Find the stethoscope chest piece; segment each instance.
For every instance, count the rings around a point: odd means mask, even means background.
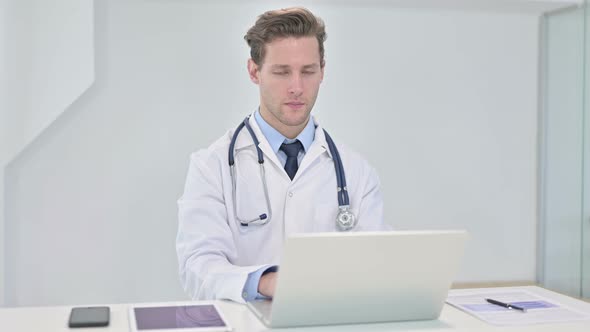
[[[337,222],[338,228],[342,231],[347,231],[355,227],[357,221],[355,216],[354,215],[350,210],[348,206],[340,206],[339,208],[339,212],[337,216]]]

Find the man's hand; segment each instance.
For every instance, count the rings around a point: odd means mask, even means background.
[[[270,297],[273,297],[275,292],[276,282],[277,272],[270,272],[265,274],[260,278],[260,279],[258,287],[258,292],[262,295]]]

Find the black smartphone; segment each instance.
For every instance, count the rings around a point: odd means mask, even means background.
[[[69,322],[69,327],[73,328],[82,327],[95,327],[108,326],[110,317],[110,308],[106,306],[98,306],[96,307],[78,307],[72,308],[70,315]]]

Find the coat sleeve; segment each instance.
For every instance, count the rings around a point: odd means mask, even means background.
[[[246,281],[250,273],[266,266],[265,265],[247,266],[238,266],[231,263],[237,259],[237,251],[228,222],[228,217],[223,194],[222,169],[220,162],[211,151],[202,150],[192,154],[183,195],[178,201],[178,213],[179,221],[176,245],[181,283],[185,291],[195,300],[229,299],[238,302],[243,302],[247,294],[243,294]]]
[[[360,231],[371,231],[392,230],[392,226],[384,222],[383,213],[383,199],[380,187],[380,181],[376,170],[365,161],[365,171],[366,169],[364,180],[360,185],[362,189],[362,193],[359,211],[359,223],[355,230]]]

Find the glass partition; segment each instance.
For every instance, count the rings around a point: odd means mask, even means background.
[[[581,284],[582,296],[585,298],[590,298],[590,58],[590,11],[588,5],[588,1],[585,1],[584,14],[584,68],[584,109],[585,115],[584,126],[585,142],[583,166],[584,172],[583,208],[582,237],[582,269]]]
[[[540,181],[539,212],[540,218],[538,275],[540,283],[547,288],[578,297],[590,297],[589,274],[590,263],[589,242],[590,205],[587,200],[590,196],[589,147],[590,127],[588,119],[586,101],[589,92],[586,83],[588,75],[587,54],[588,45],[587,4],[578,8],[547,14],[541,21],[542,36],[541,81],[542,110],[540,120]]]

